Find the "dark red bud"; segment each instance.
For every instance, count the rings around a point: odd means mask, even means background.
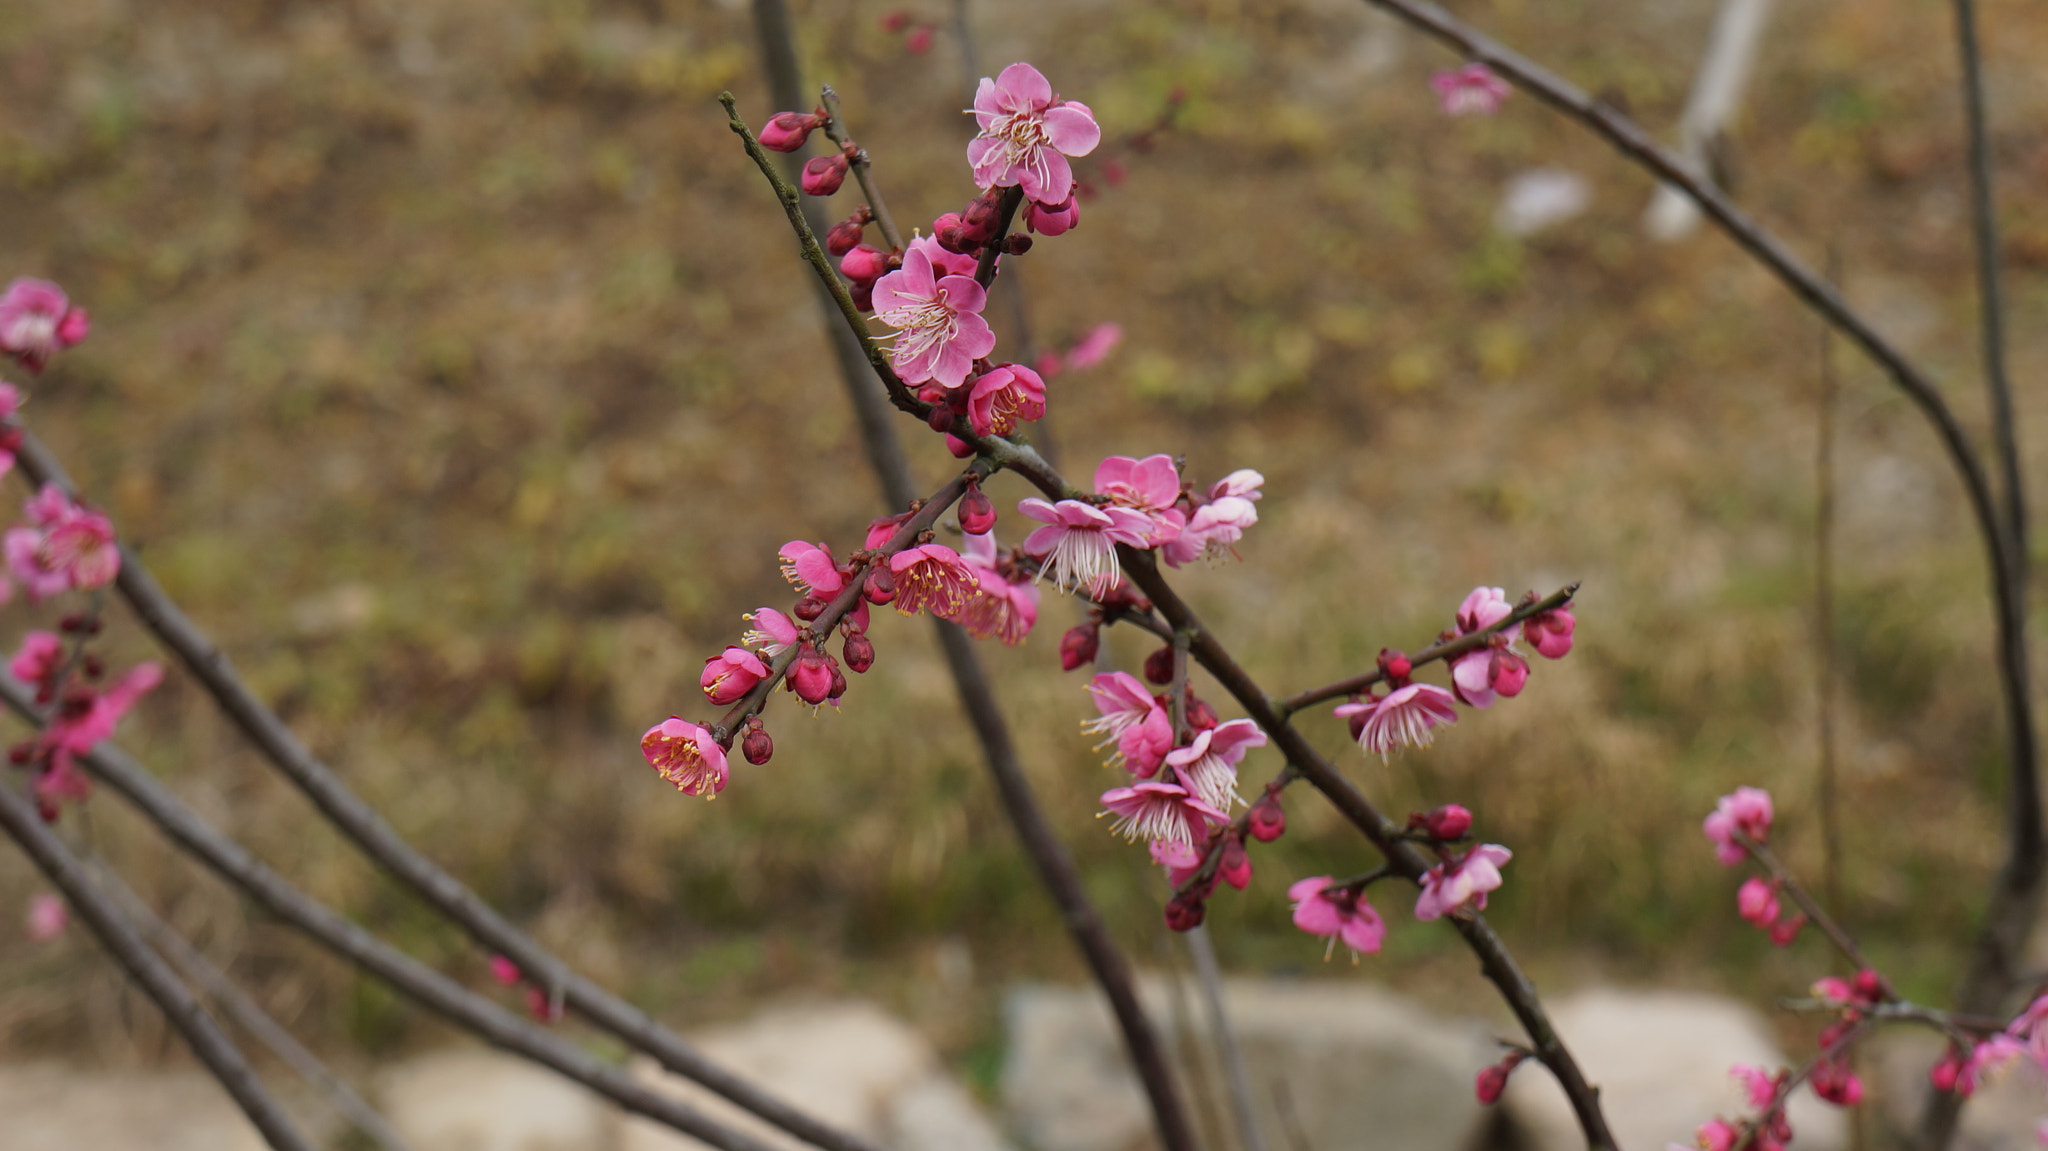
[[[99,679],[104,673],[104,666],[102,661],[95,655],[88,653],[83,658],[81,662],[82,670],[88,679]]]
[[[0,428],[0,451],[11,453],[17,452],[22,447],[24,440],[24,431],[18,427],[9,426]]]
[[[997,521],[997,515],[993,504],[977,484],[971,483],[959,506],[959,521],[963,531],[975,535],[982,535],[992,531]]]
[[[863,312],[873,312],[873,282],[857,282],[849,285],[849,294],[856,310]]]
[[[1185,932],[1201,924],[1205,916],[1205,904],[1201,898],[1190,892],[1175,896],[1166,904],[1165,917],[1167,926],[1175,932]]]
[[[836,701],[844,695],[848,685],[844,675],[837,663],[833,662],[830,667],[831,679],[828,699]]]
[[[1380,671],[1393,686],[1405,686],[1405,682],[1412,673],[1412,663],[1404,653],[1395,649],[1382,649],[1377,660]]]
[[[872,666],[875,658],[875,652],[872,642],[863,634],[854,633],[846,636],[843,643],[842,652],[846,667],[856,673],[864,673]]]
[[[1286,831],[1286,819],[1284,811],[1276,796],[1268,794],[1252,806],[1247,816],[1247,830],[1252,837],[1262,842],[1271,842],[1277,839]]]
[[[1768,933],[1773,944],[1781,948],[1789,946],[1795,939],[1807,922],[1807,918],[1802,912],[1778,921],[1771,926]]]
[[[1005,238],[1002,247],[1005,254],[1020,255],[1029,251],[1033,243],[1032,238],[1024,233],[1013,233]]]
[[[1859,998],[1874,1002],[1883,998],[1883,979],[1875,970],[1863,969],[1856,974],[1852,982],[1852,988]]]
[[[891,10],[880,18],[880,26],[885,32],[894,33],[902,31],[909,23],[911,16],[906,10]]]
[[[1204,731],[1216,728],[1220,722],[1216,712],[1206,701],[1196,696],[1190,691],[1187,696],[1186,716],[1189,726],[1196,731]]]
[[[764,147],[786,153],[795,151],[802,147],[811,133],[823,124],[823,119],[817,115],[797,112],[784,112],[773,115],[762,128],[757,138]]]
[[[806,194],[819,197],[829,196],[837,192],[842,185],[849,168],[848,159],[843,155],[814,157],[806,163],[801,174],[801,187]]]
[[[927,24],[916,28],[907,35],[904,42],[905,50],[911,55],[922,55],[928,52],[933,42],[935,26]]]
[[[1169,685],[1173,680],[1174,647],[1169,643],[1149,654],[1143,663],[1142,672],[1146,680],[1157,685]]]
[[[928,425],[933,430],[939,432],[949,432],[953,426],[957,416],[949,404],[936,404],[931,408],[926,417]]]
[[[1421,827],[1430,836],[1439,840],[1456,840],[1462,838],[1468,833],[1472,820],[1471,812],[1460,805],[1448,804],[1435,809],[1422,818]]]
[[[897,592],[892,573],[886,564],[878,564],[869,571],[863,591],[864,596],[868,602],[877,606],[885,606],[893,602],[896,597]]]
[[[34,740],[20,742],[11,746],[7,752],[7,758],[9,762],[17,766],[23,766],[31,762],[35,752],[36,744]]]
[[[1238,890],[1245,890],[1253,873],[1249,855],[1241,840],[1231,836],[1223,845],[1217,873],[1223,880]]]
[[[826,235],[825,246],[828,252],[836,257],[843,257],[861,244],[864,237],[864,222],[857,216],[831,226]]]
[[[976,452],[974,445],[948,432],[944,438],[945,446],[951,455],[957,459],[965,459],[973,456]]]
[[[1062,635],[1059,646],[1062,670],[1071,671],[1095,661],[1099,647],[1099,625],[1091,623],[1074,626]]]
[[[1499,1063],[1485,1068],[1478,1074],[1475,1084],[1475,1091],[1479,1102],[1484,1105],[1491,1105],[1500,1099],[1512,1071],[1527,1057],[1522,1051],[1512,1052]]]
[[[742,751],[745,759],[751,764],[758,766],[767,763],[773,755],[773,741],[764,728],[756,726],[749,729],[741,741]]]
[[[839,269],[842,275],[856,284],[871,284],[890,270],[891,255],[871,245],[860,244],[848,251],[840,260]]]
[[[827,601],[811,596],[807,596],[796,604],[791,613],[797,618],[805,622],[814,621],[828,605]]]

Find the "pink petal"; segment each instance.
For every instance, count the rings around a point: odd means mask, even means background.
[[[1069,156],[1083,156],[1088,154],[1100,143],[1101,131],[1088,107],[1072,100],[1046,110],[1042,122],[1045,135],[1054,148]]]
[[[1009,111],[1020,111],[1043,108],[1051,102],[1053,93],[1050,83],[1039,70],[1027,63],[1019,62],[1005,67],[995,81],[1003,109]]]

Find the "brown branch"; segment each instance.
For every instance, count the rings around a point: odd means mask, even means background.
[[[148,948],[121,910],[93,883],[85,867],[44,823],[29,803],[10,786],[0,785],[0,829],[6,832],[59,891],[134,982],[155,1002],[193,1050],[275,1151],[316,1151],[264,1088],[238,1050],[161,958]]]
[[[893,249],[900,252],[904,250],[904,241],[882,199],[878,185],[872,177],[870,157],[864,148],[853,142],[846,129],[837,93],[830,85],[822,87],[823,104],[830,116],[824,128],[826,135],[843,149],[849,144],[854,144],[854,151],[850,161],[855,177],[886,243]]]
[[[631,1048],[651,1056],[667,1070],[694,1081],[789,1134],[830,1151],[877,1151],[873,1142],[814,1119],[708,1060],[673,1032],[573,970],[519,929],[452,875],[417,851],[299,740],[286,723],[257,699],[226,656],[168,597],[133,550],[124,546],[116,587],[140,620],[182,663],[246,737],[358,848],[487,948],[507,956],[549,994]],[[22,471],[37,484],[53,482],[77,492],[44,444],[26,432],[16,455]]]

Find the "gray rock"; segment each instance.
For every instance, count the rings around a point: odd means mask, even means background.
[[[1472,1094],[1472,1078],[1496,1050],[1476,1023],[1441,1019],[1380,988],[1360,983],[1231,980],[1224,983],[1226,1010],[1247,1062],[1256,1118],[1271,1147],[1289,1146],[1295,1138],[1316,1149],[1359,1146],[1361,1132],[1370,1132],[1372,1145],[1424,1151],[1452,1151],[1476,1145],[1488,1120]],[[1008,1047],[1003,1086],[1006,1113],[1023,1140],[1037,1151],[1116,1151],[1151,1144],[1151,1118],[1104,1001],[1094,989],[1025,987],[1006,1000]],[[1191,989],[1184,1001],[1163,982],[1150,979],[1142,988],[1147,1007],[1175,1050],[1186,1088],[1215,1100],[1211,1113],[1225,1115],[1224,1090]]]
[[[607,1146],[609,1116],[598,1098],[580,1086],[524,1060],[481,1049],[459,1049],[424,1055],[387,1068],[378,1075],[378,1104],[399,1134],[417,1151],[582,1151]]]
[[[1733,1119],[1745,1112],[1746,1099],[1728,1069],[1738,1063],[1774,1069],[1788,1065],[1759,1013],[1741,1002],[1707,994],[1596,989],[1548,1002],[1548,1010],[1561,1037],[1597,1088],[1612,1132],[1622,1148],[1660,1148],[1672,1143],[1691,1147],[1698,1124],[1717,1115]],[[1513,1076],[1501,1104],[1536,1151],[1574,1151],[1586,1145],[1563,1094],[1541,1066],[1526,1065]],[[1789,1113],[1797,1147],[1805,1151],[1832,1151],[1845,1145],[1848,1127],[1841,1112],[1803,1091],[1794,1097]]]
[[[85,1072],[49,1063],[0,1067],[0,1149],[7,1151],[76,1151],[83,1148],[119,1148],[125,1151],[264,1151],[265,1142],[222,1088],[205,1072]]]

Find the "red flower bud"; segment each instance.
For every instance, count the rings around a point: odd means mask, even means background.
[[[933,40],[935,29],[934,25],[926,24],[913,29],[905,38],[905,50],[912,55],[922,55],[929,51]]]
[[[1002,250],[1007,254],[1020,255],[1029,251],[1033,243],[1031,237],[1022,233],[1013,233],[1004,239]]]
[[[1498,1101],[1508,1081],[1509,1072],[1498,1065],[1489,1065],[1478,1073],[1475,1084],[1475,1091],[1478,1101],[1483,1105],[1491,1105]]]
[[[1214,730],[1219,724],[1219,718],[1213,708],[1204,700],[1196,696],[1189,690],[1186,697],[1186,715],[1189,726],[1196,731]]]
[[[865,221],[857,215],[832,226],[826,234],[825,245],[828,252],[836,257],[843,257],[861,244],[864,236]]]
[[[1802,912],[1780,920],[1771,926],[1768,933],[1773,944],[1779,947],[1787,947],[1793,942],[1808,920]]]
[[[1465,836],[1469,830],[1472,820],[1470,811],[1458,804],[1447,804],[1432,811],[1422,818],[1421,827],[1432,837],[1439,840],[1456,840]]]
[[[1286,831],[1285,813],[1276,795],[1268,794],[1252,806],[1247,815],[1247,830],[1252,837],[1262,842],[1271,842],[1277,839]]]
[[[1089,623],[1075,626],[1062,635],[1059,645],[1062,670],[1071,671],[1095,660],[1099,649],[1099,624]]]
[[[803,192],[809,195],[823,197],[836,193],[842,185],[849,168],[849,162],[843,154],[811,158],[804,166],[800,181]]]
[[[873,282],[856,282],[849,285],[849,294],[856,310],[863,312],[873,312]]]
[[[842,652],[846,667],[856,673],[865,673],[873,664],[876,655],[872,642],[863,634],[847,634],[843,640]]]
[[[1185,932],[1201,924],[1205,916],[1205,904],[1201,898],[1190,892],[1175,896],[1166,904],[1165,917],[1167,926],[1175,932]]]
[[[891,255],[870,245],[862,244],[851,249],[840,261],[839,269],[846,278],[854,283],[870,285],[881,276],[890,270]]]
[[[1876,971],[1869,969],[1861,969],[1853,978],[1852,987],[1856,996],[1860,999],[1874,1003],[1880,1001],[1884,995],[1883,979]]]
[[[836,703],[844,694],[848,686],[847,681],[837,662],[833,661],[830,666],[831,680],[827,698]]]
[[[897,591],[892,574],[887,565],[878,563],[869,570],[862,593],[868,602],[877,606],[886,606],[894,601]]]
[[[1161,686],[1172,684],[1175,647],[1168,643],[1147,656],[1142,666],[1142,672],[1146,680]]]
[[[1412,663],[1404,653],[1395,649],[1382,649],[1377,660],[1379,669],[1390,685],[1396,687],[1404,686],[1412,671]]]
[[[741,742],[743,755],[749,763],[758,766],[768,763],[773,753],[772,737],[756,723],[748,729]]]
[[[818,115],[794,112],[782,112],[772,116],[762,128],[757,138],[764,147],[781,152],[793,152],[803,147],[811,132],[822,126],[824,119]]]
[[[808,642],[804,641],[786,679],[790,689],[806,703],[815,706],[834,696],[833,689],[839,674],[836,662]]]
[[[1234,837],[1225,840],[1217,874],[1226,882],[1240,891],[1246,889],[1252,874],[1252,867],[1248,852],[1241,840]]]
[[[1512,652],[1497,648],[1492,654],[1488,668],[1489,686],[1503,697],[1512,697],[1519,694],[1526,684],[1529,674],[1528,663]]]
[[[958,516],[962,531],[975,535],[982,535],[992,531],[997,521],[997,515],[993,504],[981,489],[978,483],[970,483],[967,492],[960,502]]]
[[[884,32],[895,33],[901,31],[908,25],[911,17],[907,11],[899,9],[890,11],[882,16],[880,20],[880,26]]]
[[[973,445],[948,432],[944,438],[945,446],[951,455],[957,459],[965,459],[974,455],[976,450]]]
[[[1032,231],[1047,236],[1059,236],[1070,230],[1078,224],[1078,201],[1071,195],[1062,205],[1048,206],[1034,202],[1027,205],[1024,212],[1024,225]]]
[[[815,620],[823,611],[828,604],[825,600],[812,596],[807,596],[796,604],[792,610],[792,614],[802,621],[809,622]]]

